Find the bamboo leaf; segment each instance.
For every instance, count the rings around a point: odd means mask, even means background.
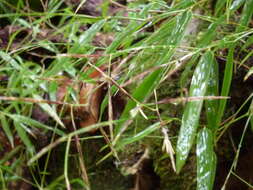
[[[227,60],[225,68],[225,72],[223,80],[222,88],[221,92],[221,96],[228,96],[229,91],[230,89],[232,78],[233,73],[233,69],[234,51],[235,47],[233,45],[230,49],[229,47],[229,52],[227,58]],[[224,99],[219,101],[219,107],[217,115],[217,125],[219,125],[222,119],[224,112],[226,106],[227,100]]]
[[[217,117],[218,107],[219,105],[217,100],[206,100],[205,103],[206,112],[207,120],[207,125],[210,130],[215,134],[218,126],[217,125],[216,120],[217,122]],[[209,82],[206,95],[209,96],[218,96],[219,94],[219,76],[218,64],[214,58],[213,61],[210,73]]]
[[[165,70],[165,68],[161,68],[153,72],[148,76],[141,82],[133,93],[132,95],[136,100],[141,102],[145,101],[146,98],[149,97],[154,88],[158,85],[160,81]],[[191,12],[184,12],[182,15],[178,16],[176,24],[173,30],[169,33],[168,34],[167,39],[164,39],[167,43],[171,45],[171,44],[175,46],[179,44],[179,43],[182,39],[187,25],[192,16]],[[131,118],[130,111],[136,107],[137,103],[133,100],[129,100],[121,116],[121,118],[123,121],[128,119]],[[173,53],[174,48],[163,52],[158,58],[156,65],[160,65],[164,63],[165,61],[169,61]],[[116,134],[119,131],[122,126],[118,126]],[[170,23],[166,23],[170,29],[171,27]]]
[[[197,142],[197,148],[196,152],[197,156],[197,190],[212,190],[214,182],[216,169],[216,156],[213,150],[214,144],[213,145],[214,139],[213,135],[210,129],[204,128],[198,133]]]
[[[182,122],[177,143],[176,158],[176,167],[178,174],[185,163],[195,138],[196,132],[198,125],[200,114],[202,108],[203,100],[193,101],[187,103],[183,113]],[[195,70],[192,78],[189,96],[205,96],[209,80],[210,73],[213,61],[213,54],[208,51],[201,58]]]

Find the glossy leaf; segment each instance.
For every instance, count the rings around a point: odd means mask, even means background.
[[[63,123],[56,112],[56,110],[52,108],[49,104],[45,103],[39,103],[38,105],[49,115],[61,126],[65,128],[64,124]],[[37,95],[32,96],[36,99],[41,100],[39,99],[43,99],[38,95]]]
[[[211,130],[204,128],[198,133],[197,140],[197,148],[196,152],[197,156],[197,190],[212,190],[214,182],[216,169],[216,156],[214,150],[213,152],[214,142],[214,138]]]
[[[176,156],[176,167],[178,174],[185,163],[188,156],[190,150],[194,142],[198,125],[200,114],[202,108],[203,100],[199,99],[201,100],[196,101],[192,101],[187,103],[183,113],[182,122],[177,143]],[[194,72],[191,83],[189,95],[190,97],[192,96],[201,97],[205,96],[208,84],[213,61],[213,54],[208,51],[201,58]]]
[[[208,46],[216,36],[217,29],[220,24],[225,20],[225,16],[221,16],[216,22],[210,24],[206,31],[200,39],[197,44],[198,49],[199,48],[202,48]],[[191,59],[187,64],[182,74],[181,73],[180,82],[181,88],[185,88],[187,81],[192,70],[192,68],[196,62],[199,57],[199,53],[195,55],[191,58]]]
[[[5,134],[10,142],[11,146],[14,147],[14,140],[9,124],[5,116],[6,115],[1,114],[3,115],[0,115],[1,125],[5,133]]]
[[[217,118],[216,118],[218,110],[218,100],[206,100],[205,103],[206,112],[207,120],[207,125],[210,130],[215,134],[218,126],[217,125],[216,120],[217,122]],[[218,96],[219,94],[219,76],[218,64],[214,58],[213,60],[209,80],[209,82],[206,95],[209,96]]]
[[[14,69],[19,70],[23,69],[22,68],[14,58],[13,58],[8,54],[2,51],[0,51],[0,58],[1,58],[6,62],[11,65]]]
[[[246,0],[234,0],[231,6],[230,5],[230,10],[235,10],[239,8],[245,1]]]
[[[249,23],[251,20],[251,19],[253,12],[253,0],[247,0],[244,5],[240,20],[239,25],[236,29],[237,33],[238,32],[244,31],[242,30],[246,28],[244,27],[247,27]]]
[[[164,72],[166,68],[160,68],[149,75],[139,84],[135,90],[132,95],[136,100],[141,102],[145,101],[146,98],[149,97],[154,88],[158,85]],[[174,28],[171,32],[169,31],[168,30],[168,35],[164,41],[171,45],[171,44],[175,46],[179,44],[179,43],[182,39],[185,31],[185,29],[188,23],[191,18],[191,12],[186,12],[179,16],[178,16],[176,24]],[[137,106],[136,102],[132,100],[129,100],[121,116],[121,118],[123,121],[128,119],[131,118],[130,112],[133,109]],[[156,65],[160,65],[166,62],[167,61],[168,62],[172,55],[173,51],[173,49],[169,49],[166,51],[162,53],[158,59]],[[122,126],[118,126],[116,134],[119,131]],[[166,23],[170,29],[171,27],[170,23]]]
[[[19,137],[21,138],[22,142],[26,145],[28,152],[31,152],[29,153],[33,154],[35,149],[34,148],[33,144],[29,138],[26,131],[22,126],[20,123],[16,122],[14,122],[14,125]]]
[[[35,127],[40,128],[45,130],[49,130],[53,131],[57,134],[61,136],[65,135],[66,134],[62,131],[56,128],[57,129],[55,129],[51,127],[41,123],[28,117],[16,114],[5,114],[13,120],[18,123],[22,123],[31,127]]]
[[[234,52],[235,47],[233,45],[230,49],[229,47],[229,52],[227,58],[226,66],[225,67],[225,71],[223,79],[222,89],[221,92],[221,96],[228,96],[228,95],[230,88],[233,74],[233,70]],[[222,119],[226,105],[227,101],[228,100],[224,99],[219,101],[219,107],[217,115],[217,125],[219,125]]]
[[[103,26],[105,22],[106,21],[102,20],[94,24],[86,31],[82,34],[77,42],[70,48],[68,53],[77,54],[79,54],[84,53],[85,49],[84,47],[87,46],[87,43],[91,43],[90,42],[96,34]],[[44,77],[49,77],[53,75],[57,74],[65,69],[70,67],[71,58],[65,57],[60,57],[60,58],[52,63],[52,68],[48,69],[48,71],[44,73]]]
[[[183,1],[178,1],[178,3],[172,8],[173,10],[184,9],[188,8],[196,3],[196,0],[181,0]]]
[[[116,51],[119,46],[123,44],[126,44],[126,42],[131,41],[133,38],[133,33],[137,31],[139,29],[145,24],[148,22],[146,21],[136,21],[134,20],[130,22],[123,32],[119,33],[114,40],[110,46],[106,49],[106,53],[108,54],[113,52]],[[147,5],[141,12],[136,14],[137,17],[139,18],[143,18],[147,17],[148,13],[148,10],[153,6],[151,5]],[[127,35],[127,39],[126,37]]]
[[[236,43],[233,43],[232,46],[230,46],[227,58],[226,61],[227,59],[225,70],[222,87],[221,96],[228,96],[228,92],[229,93],[233,75],[234,57],[234,52],[236,45]],[[238,27],[236,29],[237,32],[242,32],[243,30],[249,23],[253,13],[253,8],[252,10],[253,4],[253,0],[250,0],[245,3]],[[224,112],[226,106],[227,100],[220,100],[219,109],[219,111],[217,117],[217,125],[219,125],[222,119]]]
[[[137,134],[135,136],[127,138],[121,140],[120,143],[117,144],[117,148],[119,148],[120,150],[120,148],[125,146],[125,145],[133,143],[142,139],[156,130],[160,127],[160,122],[158,123],[156,123],[148,127]]]

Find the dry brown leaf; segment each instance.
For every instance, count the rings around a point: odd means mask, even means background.
[[[63,77],[63,78],[60,83],[57,92],[57,101],[64,101],[66,94],[67,96],[68,88],[70,88],[71,87],[79,93],[79,102],[77,103],[81,104],[81,106],[75,107],[73,109],[74,115],[74,119],[78,121],[77,126],[83,128],[81,127],[86,127],[94,124],[97,123],[99,116],[100,104],[102,100],[103,94],[103,86],[102,84],[101,86],[99,82],[91,83],[86,83],[84,82],[80,84],[74,83],[74,81],[67,77]],[[88,76],[92,79],[97,79],[102,76],[99,72],[95,71],[94,71]],[[70,116],[70,110],[68,107],[65,113]],[[70,123],[69,121],[65,120],[65,122]],[[87,69],[83,71],[87,73]]]

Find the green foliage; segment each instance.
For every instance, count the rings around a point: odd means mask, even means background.
[[[0,0],[0,152],[0,189],[8,189],[8,184],[23,181],[39,189],[67,189],[90,188],[84,179],[84,166],[87,162],[89,155],[81,152],[79,148],[76,154],[72,154],[72,141],[77,147],[89,141],[100,139],[93,135],[91,131],[100,129],[105,140],[99,153],[93,165],[86,166],[88,177],[96,175],[96,163],[104,164],[113,155],[117,159],[121,151],[125,151],[127,147],[142,144],[152,149],[155,143],[162,149],[162,142],[167,145],[166,154],[161,155],[157,162],[170,158],[173,165],[173,148],[176,147],[176,172],[182,175],[186,161],[196,143],[197,190],[209,190],[213,189],[216,167],[216,157],[214,150],[217,143],[229,127],[237,121],[248,118],[228,178],[233,171],[237,162],[248,123],[253,126],[252,103],[249,108],[244,109],[252,100],[252,95],[245,95],[245,100],[236,111],[230,107],[234,101],[232,88],[235,77],[242,69],[247,70],[241,76],[246,82],[252,77],[253,67],[249,64],[252,54],[253,32],[252,28],[253,0],[217,0],[214,6],[210,1],[183,0],[179,1],[130,1],[118,7],[117,2],[107,0],[97,7],[101,12],[101,16],[93,16],[82,10],[85,0],[78,5],[71,5],[70,1],[48,1]],[[91,78],[90,74],[96,72],[100,73],[99,83],[103,84],[102,88],[108,88],[100,107],[99,122],[70,132],[83,116],[74,116],[79,113],[70,110],[84,106],[79,104],[80,88],[88,83],[95,84],[97,79]],[[62,145],[64,150],[62,174],[51,174],[52,155],[58,145]],[[124,107],[118,118],[111,118],[110,108],[111,102],[119,93],[126,102],[126,106],[118,105],[112,107]],[[66,89],[66,97],[64,102],[57,101],[57,93],[61,86],[61,81],[66,86],[68,82],[64,81],[64,77],[68,77],[73,82]],[[175,83],[173,88],[169,84],[163,90],[165,94],[156,94],[166,82]],[[22,172],[24,164],[30,173],[29,177],[23,176]],[[72,159],[80,170],[72,172]],[[41,142],[39,136],[49,138],[46,145]],[[172,140],[172,146],[168,149],[172,134],[177,143]],[[34,113],[37,105],[42,113]],[[168,163],[163,171],[169,172]],[[177,125],[181,121],[181,128],[172,127]],[[104,121],[105,115],[109,115],[108,121]],[[45,114],[49,119],[42,121]],[[165,105],[171,102],[174,107]],[[167,135],[164,129],[170,129]],[[102,40],[103,34],[106,40]]]
[[[197,101],[188,102],[184,110],[180,131],[177,144],[177,152],[176,150],[177,159],[176,164],[177,172],[179,172],[185,163],[192,145],[194,141],[198,125],[203,102],[201,99]],[[202,97],[206,95],[211,69],[213,66],[214,60],[212,53],[208,51],[201,58],[195,70],[192,78],[190,90],[189,95],[191,97]]]

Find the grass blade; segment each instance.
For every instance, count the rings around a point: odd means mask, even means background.
[[[216,168],[216,156],[213,150],[214,145],[213,142],[214,141],[212,131],[206,128],[205,128],[198,133],[197,142],[197,148],[196,152],[197,156],[197,190],[212,190],[213,188],[214,181]]]
[[[202,108],[203,100],[193,101],[187,103],[183,113],[182,122],[177,143],[176,158],[176,167],[178,174],[185,163],[195,138],[196,132],[198,125],[200,114]],[[201,58],[195,70],[193,75],[190,89],[189,96],[205,96],[209,80],[210,73],[213,61],[213,54],[210,52],[206,52]]]

